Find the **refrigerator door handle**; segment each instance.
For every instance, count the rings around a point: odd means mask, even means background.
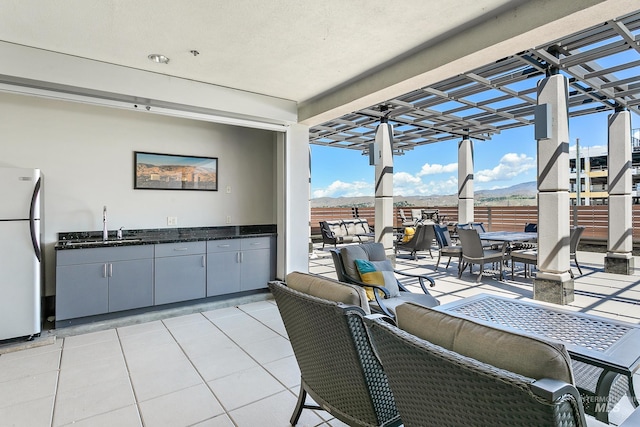
[[[41,178],[39,178],[35,185],[31,201],[29,219],[31,239],[35,254],[39,262],[41,262],[42,255],[35,228],[35,217],[36,201],[40,190],[41,182]]]

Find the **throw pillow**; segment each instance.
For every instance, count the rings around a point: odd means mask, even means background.
[[[404,233],[402,238],[402,242],[406,243],[412,239],[415,233],[415,228],[413,227],[407,227],[404,229]]]
[[[368,284],[383,286],[389,291],[391,297],[395,297],[399,295],[399,289],[391,263],[389,260],[379,261],[371,261],[359,259],[355,260],[356,267],[359,273],[361,281]],[[365,288],[368,300],[374,300],[375,298],[372,288]],[[383,296],[381,292],[379,296]]]

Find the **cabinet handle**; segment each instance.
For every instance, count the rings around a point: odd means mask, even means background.
[[[202,267],[205,267],[206,266],[205,257],[203,254],[202,259]]]
[[[253,242],[255,243],[250,243],[250,245],[255,246],[262,245],[262,243],[260,242]]]
[[[227,248],[231,246],[228,244],[220,244],[222,245],[218,245],[218,247],[223,248]]]
[[[242,262],[240,260],[240,252],[237,252],[236,255],[236,262],[238,263]]]
[[[240,254],[240,263],[244,262],[243,261],[243,252],[238,253]]]
[[[185,247],[186,248],[175,248],[172,250],[177,251],[186,251],[189,249]]]
[[[113,275],[113,264],[110,263],[109,266],[109,277],[112,277]]]
[[[103,277],[106,278],[107,278],[107,264],[105,264],[107,263],[103,264]]]

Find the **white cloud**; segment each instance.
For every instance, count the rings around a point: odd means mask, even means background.
[[[457,175],[453,175],[457,170],[457,163],[451,163],[446,165],[432,164],[424,164],[419,172],[415,174],[404,172],[396,172],[393,176],[393,194],[399,196],[421,196],[457,194],[458,188]],[[536,163],[534,159],[523,154],[508,153],[501,158],[498,165],[491,169],[487,169],[475,172],[474,179],[477,183],[482,183],[494,181],[510,181],[518,175],[536,167]],[[374,182],[357,181],[349,183],[337,180],[325,188],[313,190],[312,198],[329,197],[351,197],[374,196]],[[423,177],[442,173],[442,179],[435,179],[425,182]],[[496,183],[495,188],[509,186],[509,184]],[[481,189],[481,184],[476,189]]]
[[[432,180],[428,182],[424,182],[419,176],[415,176],[405,172],[401,172],[394,174],[394,187],[393,191],[394,195],[403,196],[438,195],[451,194],[457,192],[457,178],[453,176],[439,180]]]
[[[425,163],[422,167],[420,172],[416,173],[418,177],[443,173],[451,173],[457,171],[458,166],[457,163],[452,163],[445,165],[435,164],[431,164]]]
[[[536,164],[534,159],[523,154],[507,153],[500,160],[498,165],[491,169],[482,170],[474,173],[474,180],[480,182],[500,181],[505,180],[510,180],[520,174],[536,167]]]
[[[374,192],[373,183],[370,183],[362,181],[358,181],[350,183],[343,182],[338,180],[330,184],[327,188],[315,190],[312,195],[313,198],[330,197],[350,197],[373,196]]]

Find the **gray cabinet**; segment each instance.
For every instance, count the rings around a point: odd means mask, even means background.
[[[207,243],[207,296],[220,295],[242,291],[266,288],[268,281],[275,277],[275,246],[273,237],[257,237],[249,238],[218,240],[212,240]]]
[[[207,242],[207,296],[214,296],[232,293],[240,291],[240,239],[228,239],[224,240],[213,240]]]
[[[206,297],[206,242],[187,242],[183,243],[159,244],[155,245],[155,305],[163,304],[201,298]]]
[[[148,306],[153,303],[153,261],[154,251],[151,245],[99,248],[57,251],[56,286],[56,320],[62,320]]]
[[[243,291],[266,288],[269,280],[274,280],[276,266],[275,237],[267,236],[191,242],[74,249],[56,251],[57,258],[56,275],[56,320],[65,320],[119,311],[235,293]]]

